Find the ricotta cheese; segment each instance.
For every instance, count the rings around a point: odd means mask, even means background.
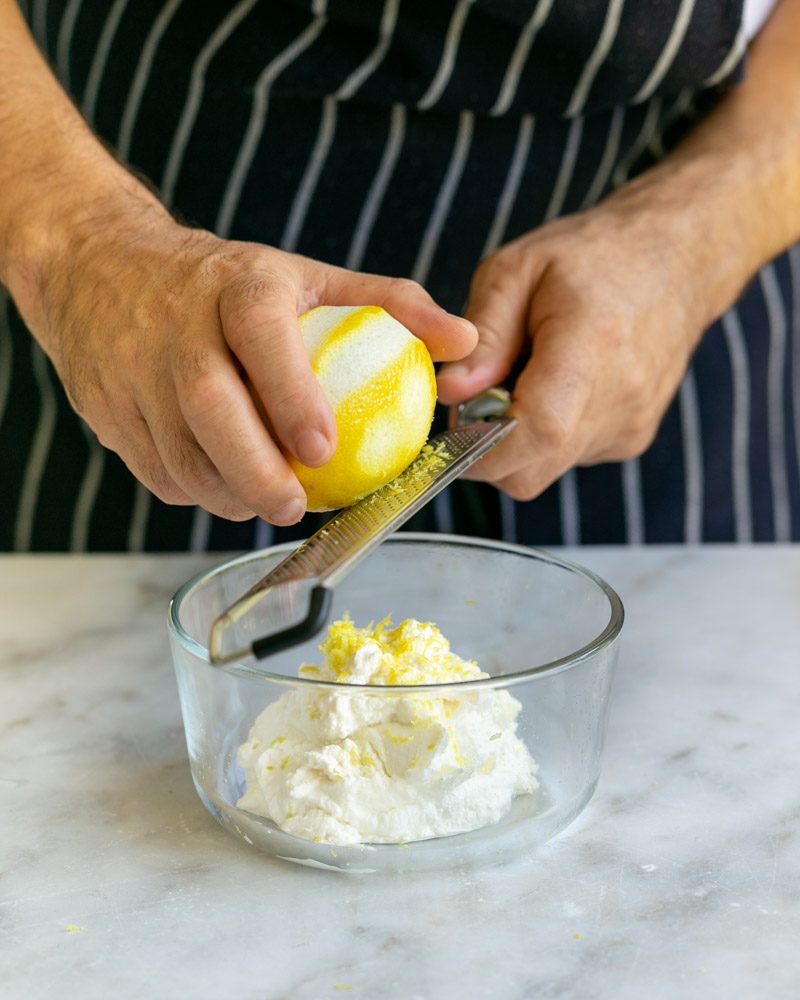
[[[325,659],[318,665],[302,665],[300,676],[348,685],[375,685],[376,691],[338,692],[304,684],[286,692],[259,714],[237,756],[246,778],[246,791],[237,803],[240,808],[271,819],[279,828],[302,838],[339,845],[366,843],[401,843],[465,832],[497,822],[508,810],[515,796],[535,791],[537,765],[516,732],[521,703],[505,690],[397,693],[379,689],[388,685],[444,684],[487,677],[475,663],[459,658],[435,625],[408,619],[394,627],[390,619],[362,629],[346,618],[332,623],[320,649]]]

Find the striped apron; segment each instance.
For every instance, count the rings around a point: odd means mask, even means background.
[[[741,74],[745,47],[738,0],[307,0],[28,0],[26,14],[38,41],[62,82],[97,132],[158,186],[167,205],[224,237],[260,241],[348,267],[416,278],[448,310],[462,311],[473,267],[487,252],[547,220],[585,208],[665,155]],[[486,484],[456,483],[408,527],[498,537],[534,544],[800,540],[800,250],[796,247],[761,270],[738,302],[706,334],[653,444],[640,459],[573,470],[533,502],[517,503]],[[319,522],[311,515],[293,529],[275,529],[261,521],[226,523],[194,508],[170,507],[153,498],[73,414],[52,369],[10,305],[0,328],[0,550],[122,550],[243,549],[305,535]]]

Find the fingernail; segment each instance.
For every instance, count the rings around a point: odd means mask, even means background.
[[[313,466],[322,465],[331,455],[331,445],[322,433],[316,430],[306,430],[299,435],[296,441],[296,457],[305,464]]]
[[[276,524],[286,526],[297,523],[302,517],[306,509],[306,502],[304,498],[296,497],[291,500],[275,511],[271,513],[269,520]]]

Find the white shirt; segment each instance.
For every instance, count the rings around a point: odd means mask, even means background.
[[[744,9],[743,14],[744,24],[747,40],[750,41],[759,31],[776,5],[777,0],[744,0]]]

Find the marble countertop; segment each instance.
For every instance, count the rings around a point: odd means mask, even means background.
[[[593,802],[570,828],[541,849],[505,867],[428,875],[356,877],[300,868],[260,855],[230,837],[207,815],[191,784],[164,624],[166,600],[178,584],[213,559],[206,557],[4,556],[0,565],[0,997],[181,998],[431,1000],[559,998],[791,998],[800,990],[800,547],[750,548],[593,548],[570,554],[617,587],[628,613],[614,690],[602,778]]]

